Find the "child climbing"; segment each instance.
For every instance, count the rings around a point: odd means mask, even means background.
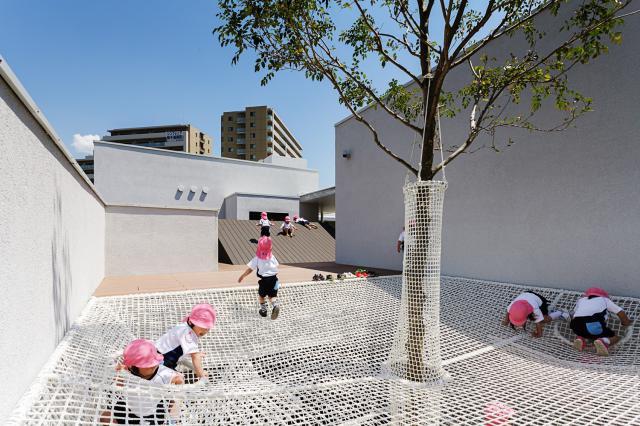
[[[620,341],[620,337],[615,335],[614,331],[607,327],[607,320],[610,313],[617,315],[624,327],[629,326],[631,321],[622,308],[611,301],[607,292],[601,288],[593,287],[586,290],[582,297],[577,300],[570,326],[570,327],[577,336],[574,342],[574,348],[579,351],[582,351],[586,345],[586,340],[592,340],[598,355],[605,356],[609,355],[609,348]]]
[[[164,355],[164,366],[169,368],[175,370],[179,359],[184,355],[190,355],[195,375],[199,378],[207,377],[207,373],[202,369],[202,360],[203,354],[199,350],[199,338],[207,334],[209,330],[213,327],[216,321],[216,311],[210,304],[202,303],[194,306],[191,311],[190,315],[184,318],[181,323],[172,328],[162,336],[155,342],[158,352]]]
[[[511,325],[512,328],[521,327],[526,330],[526,320],[532,320],[535,325],[535,329],[532,333],[532,337],[541,337],[543,333],[543,328],[546,323],[562,318],[569,321],[570,317],[568,313],[561,311],[555,311],[549,312],[549,302],[541,295],[532,291],[525,291],[515,298],[508,306],[506,315],[503,321],[503,325]]]
[[[262,317],[266,317],[268,312],[268,306],[265,298],[268,297],[272,306],[271,319],[274,320],[278,318],[280,310],[280,305],[277,296],[278,290],[280,285],[277,276],[279,263],[272,253],[272,243],[271,238],[266,236],[260,238],[256,252],[256,256],[247,264],[248,267],[238,279],[239,284],[243,279],[255,270],[259,279],[258,299],[260,304],[259,313]]]
[[[318,227],[314,224],[302,217],[300,217],[296,215],[294,215],[294,222],[299,224],[307,228],[308,229],[317,229]]]
[[[405,237],[405,229],[404,225],[402,231],[399,235],[397,242],[397,252],[400,253],[403,251],[404,251]]]
[[[261,212],[261,218],[257,224],[255,225],[260,228],[261,232],[260,237],[265,236],[269,237],[270,235],[270,228],[272,224],[269,220],[266,212]]]
[[[294,234],[293,234],[296,229],[296,228],[292,222],[291,224],[291,218],[288,216],[286,216],[282,225],[281,226],[281,234],[286,236],[293,237]]]
[[[113,405],[111,412],[107,411],[103,412],[99,421],[103,424],[148,424],[153,425],[170,423],[169,414],[174,408],[174,402],[166,401],[161,398],[147,395],[141,396],[130,394],[126,398],[120,399]],[[185,384],[182,375],[171,369],[162,365],[163,356],[157,352],[153,341],[142,339],[137,339],[128,344],[124,351],[123,363],[116,366],[117,370],[127,370],[133,375],[156,384]]]

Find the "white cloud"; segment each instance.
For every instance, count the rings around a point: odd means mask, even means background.
[[[94,141],[99,140],[101,136],[89,134],[85,135],[77,134],[73,134],[73,140],[72,145],[78,153],[88,155],[93,153],[94,145]]]

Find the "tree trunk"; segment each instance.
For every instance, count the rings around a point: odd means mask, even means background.
[[[417,181],[406,185],[404,189],[405,197],[405,245],[401,309],[396,340],[392,349],[390,368],[399,377],[416,382],[440,382],[446,374],[441,364],[440,339],[440,261],[443,199],[447,183],[436,181]]]

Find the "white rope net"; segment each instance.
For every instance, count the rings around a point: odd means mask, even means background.
[[[390,424],[477,425],[640,425],[640,342],[637,329],[621,330],[617,321],[611,321],[611,327],[625,338],[607,357],[598,357],[592,350],[578,354],[569,344],[572,334],[564,321],[548,325],[539,340],[500,324],[506,305],[524,289],[520,286],[458,278],[442,278],[440,331],[442,366],[450,377],[442,383],[418,385],[389,372],[391,364],[399,359],[396,353],[398,316],[406,302],[401,295],[401,276],[285,285],[279,294],[283,311],[275,322],[257,315],[256,289],[244,288],[93,298],[14,412],[9,423],[36,425],[87,425],[99,422],[101,413],[111,410],[118,399],[141,397],[174,405],[174,419],[177,424],[381,425]],[[179,322],[194,304],[205,301],[215,306],[220,316],[215,328],[200,341],[210,381],[198,384],[153,386],[122,372],[118,375],[129,378],[126,386],[115,386],[115,360],[126,344],[137,337],[154,339]],[[559,309],[571,310],[579,293],[545,288],[530,288],[542,294]],[[612,297],[633,318],[640,316],[640,299]]]

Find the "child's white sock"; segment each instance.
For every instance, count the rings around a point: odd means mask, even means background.
[[[563,312],[561,311],[554,311],[549,313],[549,317],[553,320],[555,320],[559,319],[563,317]]]
[[[272,299],[271,298],[271,303],[272,307],[275,307],[279,305],[279,303],[278,299],[274,299],[276,298]]]

